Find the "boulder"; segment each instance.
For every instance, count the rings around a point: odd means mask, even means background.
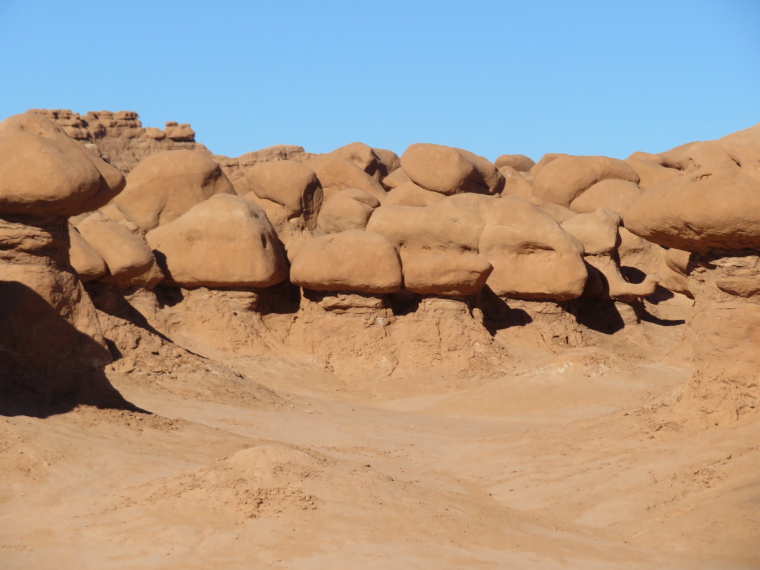
[[[436,251],[416,251],[407,249],[401,254],[405,289],[414,293],[445,296],[458,296],[475,295],[483,288],[492,269],[491,264],[484,258],[474,253],[466,252],[460,253]]]
[[[110,219],[99,213],[95,213],[79,223],[77,229],[81,235],[105,262],[108,269],[108,273],[98,279],[121,287],[136,287],[151,288],[163,279],[163,275],[150,248],[144,238],[133,232],[125,226]]]
[[[511,166],[505,165],[498,168],[505,180],[504,187],[502,191],[502,195],[509,195],[514,196],[528,200],[532,198],[533,194],[533,190],[532,183],[526,179],[524,175]]]
[[[465,150],[434,144],[419,143],[410,145],[401,157],[401,165],[405,172],[414,183],[425,189],[447,195],[469,192],[489,194],[500,192],[504,184],[504,180],[494,165],[484,158]]]
[[[479,253],[492,264],[493,269],[486,282],[496,295],[526,299],[545,299],[559,301],[578,297],[583,293],[587,272],[583,259],[583,245],[574,237],[562,229],[550,215],[529,202],[516,197],[504,197],[494,201],[490,209],[486,224],[479,239]]]
[[[533,187],[535,195],[539,198],[567,207],[584,192],[593,185],[604,180],[613,179],[625,180],[635,183],[639,183],[639,178],[635,171],[622,160],[601,156],[581,156],[563,155],[557,157],[544,165],[535,175]]]
[[[104,205],[123,189],[125,183],[121,173],[103,161],[83,145],[68,137],[61,127],[41,115],[28,113],[11,117],[0,123],[0,212],[11,214],[25,214],[35,216],[69,216],[96,209]]]
[[[581,242],[584,246],[584,254],[589,255],[608,255],[615,252],[621,241],[618,229],[621,223],[621,218],[617,213],[607,208],[601,208],[593,212],[578,214],[561,223],[561,227]]]
[[[350,230],[362,230],[366,227],[367,223],[375,208],[380,207],[380,202],[373,196],[362,190],[356,189],[346,189],[335,194],[319,213],[318,222],[319,227],[326,233],[338,233]]]
[[[77,229],[71,224],[69,224],[70,254],[70,263],[82,282],[89,281],[104,276],[108,272],[108,268],[104,260],[81,235]]]
[[[526,156],[521,154],[505,154],[498,157],[494,163],[497,169],[501,169],[503,167],[509,167],[518,172],[530,172],[531,168],[536,164],[533,160]]]
[[[287,277],[287,262],[281,245],[264,211],[244,198],[220,193],[200,203],[172,222],[151,230],[146,237],[150,245],[156,252],[166,275],[164,284],[186,287],[250,287],[265,288],[281,282]]]
[[[625,213],[625,226],[633,233],[647,240],[663,246],[694,252],[705,252],[718,249],[760,248],[760,180],[735,169],[726,169],[707,178],[696,181],[680,178],[660,184],[646,191]]]
[[[379,294],[396,292],[401,288],[402,278],[401,265],[397,250],[389,240],[378,234],[357,230],[348,231],[319,237],[304,243],[294,259],[291,268],[291,282],[304,288],[319,291],[346,291],[370,294]]]
[[[403,169],[399,167],[382,180],[382,184],[387,190],[391,190],[403,184],[407,183],[411,183],[411,179],[409,177]]]
[[[432,205],[440,201],[446,197],[442,194],[426,190],[410,181],[397,186],[389,191],[383,204],[390,206],[399,206],[422,207]]]
[[[580,213],[591,213],[600,208],[608,208],[623,216],[632,203],[636,201],[641,194],[641,190],[635,183],[617,179],[608,179],[594,184],[569,204],[571,209]]]
[[[272,201],[282,206],[288,219],[299,217],[303,217],[304,227],[311,229],[315,227],[317,215],[322,203],[322,188],[314,170],[300,163],[288,160],[270,162],[262,162],[245,169],[241,178],[235,180],[234,185],[239,195],[244,195],[252,191],[260,198]]]
[[[141,161],[128,176],[126,188],[114,201],[119,210],[130,220],[146,231],[175,220],[196,205],[216,194],[235,194],[235,189],[217,163],[203,153],[191,150],[176,150],[164,152],[150,156]]]
[[[579,240],[584,246],[584,258],[591,268],[598,273],[597,288],[587,287],[585,295],[627,302],[653,294],[661,279],[659,274],[647,275],[641,283],[629,283],[621,272],[618,248],[622,241],[619,232],[621,218],[617,213],[607,208],[600,208],[594,212],[578,214],[562,223],[562,228]]]
[[[322,186],[324,195],[323,200],[325,202],[338,192],[349,188],[358,188],[372,195],[382,202],[385,196],[386,192],[381,184],[354,162],[326,154],[310,159],[306,164],[315,171]]]

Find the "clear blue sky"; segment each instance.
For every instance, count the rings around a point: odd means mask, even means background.
[[[199,140],[216,153],[234,156],[278,143],[298,144],[313,152],[326,152],[349,142],[360,141],[401,153],[412,142],[431,142],[461,147],[493,159],[501,153],[522,153],[537,159],[547,151],[624,157],[636,150],[658,152],[685,142],[715,138],[760,122],[760,0],[624,0],[420,1],[240,0],[66,1],[0,0],[0,119],[33,108],[66,108],[83,113],[89,110],[136,110],[146,126],[163,126],[165,121],[190,122]]]

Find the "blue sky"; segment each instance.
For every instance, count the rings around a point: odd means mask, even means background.
[[[165,121],[190,122],[198,139],[216,153],[234,156],[278,143],[298,144],[313,152],[326,152],[354,140],[401,153],[412,142],[432,142],[465,148],[493,160],[502,153],[523,153],[537,160],[543,153],[600,154],[623,158],[635,150],[658,152],[689,141],[711,139],[760,122],[760,0],[588,1],[580,0],[428,1],[213,1],[132,0],[127,2],[0,0],[0,52],[2,56],[0,119],[33,108],[66,108],[83,113],[89,110],[136,110],[146,126],[163,126]]]

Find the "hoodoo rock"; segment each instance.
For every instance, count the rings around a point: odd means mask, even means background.
[[[352,230],[316,238],[305,243],[293,260],[290,275],[293,283],[307,289],[318,291],[346,291],[373,294],[393,293],[401,288],[402,278],[401,265],[397,250],[387,238],[379,234],[356,230]]]
[[[194,206],[216,194],[235,194],[235,189],[217,163],[202,153],[189,150],[181,150],[156,154],[145,159],[128,175],[126,188],[113,202],[126,218],[132,221],[145,231],[173,221]]]
[[[3,402],[30,400],[43,405],[56,404],[67,398],[82,402],[123,402],[102,374],[102,368],[111,360],[94,307],[69,262],[70,236],[68,217],[102,205],[123,187],[123,176],[64,134],[60,127],[38,115],[14,116],[0,124],[0,316],[0,391]]]
[[[281,282],[287,277],[287,264],[281,244],[265,213],[258,207],[242,197],[218,194],[200,203],[175,220],[148,232],[146,238],[158,257],[166,276],[163,284],[186,287],[248,287],[265,288]]]

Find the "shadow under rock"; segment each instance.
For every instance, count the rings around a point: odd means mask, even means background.
[[[476,300],[476,306],[480,308],[484,316],[483,325],[491,336],[495,336],[499,331],[512,327],[520,327],[525,326],[533,322],[533,320],[529,313],[523,310],[509,307],[507,301],[497,295],[486,285],[481,291]]]
[[[155,335],[168,342],[173,342],[150,324],[146,317],[126,300],[123,293],[117,286],[99,281],[91,281],[84,284],[86,290],[96,308],[101,311],[110,315],[127,321]],[[156,289],[159,294],[159,302],[172,305],[167,300],[166,291]]]
[[[32,288],[15,281],[0,282],[0,416],[24,415],[42,418],[70,411],[80,405],[148,413],[129,402],[112,386],[103,369],[112,360],[107,348],[76,328]]]
[[[580,298],[562,303],[563,307],[571,314],[573,315],[578,323],[592,330],[605,334],[613,334],[623,329],[625,325],[624,320],[617,308],[614,301],[610,300]]]

